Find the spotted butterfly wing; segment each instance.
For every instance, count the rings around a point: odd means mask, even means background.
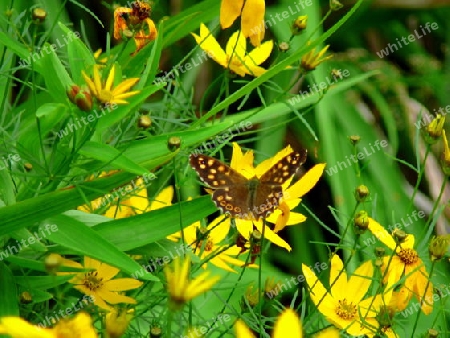
[[[216,159],[205,155],[190,155],[190,164],[197,172],[202,181],[214,190],[212,195],[212,199],[218,208],[234,217],[246,219],[258,219],[262,217],[266,217],[272,213],[277,206],[282,196],[282,185],[295,173],[298,168],[306,160],[306,150],[302,155],[298,153],[291,153],[284,157],[259,178],[255,177],[248,179],[227,165]]]
[[[307,151],[303,149],[302,153],[294,152],[284,157],[280,160],[259,178],[259,183],[254,194],[253,209],[253,213],[256,219],[269,216],[277,207],[282,197],[282,185],[295,174],[298,169],[306,160]]]
[[[241,217],[249,208],[247,195],[249,197],[248,183],[248,179],[227,165],[212,157],[204,155],[198,155],[190,154],[190,164],[196,171],[203,182],[213,189],[212,199],[218,208],[224,213],[228,213],[234,217]]]

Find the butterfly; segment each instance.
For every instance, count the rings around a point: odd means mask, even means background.
[[[302,153],[296,152],[292,152],[281,159],[259,178],[255,177],[248,179],[226,164],[210,156],[199,154],[191,154],[189,160],[192,167],[197,173],[202,182],[213,189],[212,200],[222,212],[236,218],[257,220],[261,218],[265,218],[274,212],[280,201],[283,196],[282,186],[298,169],[306,160],[307,151],[303,149]]]

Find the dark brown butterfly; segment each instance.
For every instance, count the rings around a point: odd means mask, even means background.
[[[305,149],[301,154],[297,152],[290,153],[281,159],[259,178],[255,177],[248,179],[227,165],[211,156],[190,154],[190,164],[196,171],[203,182],[213,189],[212,198],[217,207],[225,213],[237,218],[258,220],[260,218],[264,218],[273,213],[283,195],[282,186],[298,169],[305,162],[307,153]]]

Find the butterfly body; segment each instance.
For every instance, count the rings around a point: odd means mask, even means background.
[[[213,189],[212,198],[217,207],[225,213],[237,218],[246,219],[253,219],[257,220],[268,216],[276,209],[283,195],[282,186],[297,170],[300,165],[306,160],[306,150],[302,154],[294,152],[285,156],[260,177],[254,177],[249,179],[227,165],[212,157],[204,155],[190,155],[190,164],[196,171],[203,182]]]

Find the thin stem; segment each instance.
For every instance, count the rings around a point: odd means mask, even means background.
[[[266,221],[264,217],[263,219],[263,224],[261,240],[261,248],[260,257],[259,261],[260,261],[258,273],[258,303],[259,307],[260,335],[258,336],[262,337],[263,331],[262,309],[261,299],[262,293],[262,260],[263,254],[262,256],[262,251],[264,247],[264,241],[265,233]]]
[[[411,209],[414,203],[414,199],[417,192],[423,176],[425,170],[425,164],[428,156],[430,152],[430,148],[427,144],[427,147],[423,162],[419,169],[419,175],[417,179],[416,184],[414,188],[413,194],[411,197],[410,204],[408,210],[412,210]]]
[[[435,266],[436,260],[433,260],[432,263],[430,271],[429,278],[427,279],[427,283],[424,291],[423,298],[421,301],[421,306],[422,306],[423,301],[426,305],[428,301],[426,295],[428,288],[430,285],[431,284],[430,279],[431,277]],[[419,310],[414,324],[412,332],[416,332],[417,324],[418,326],[418,321],[420,317],[422,310]],[[418,273],[421,273],[419,269]]]

